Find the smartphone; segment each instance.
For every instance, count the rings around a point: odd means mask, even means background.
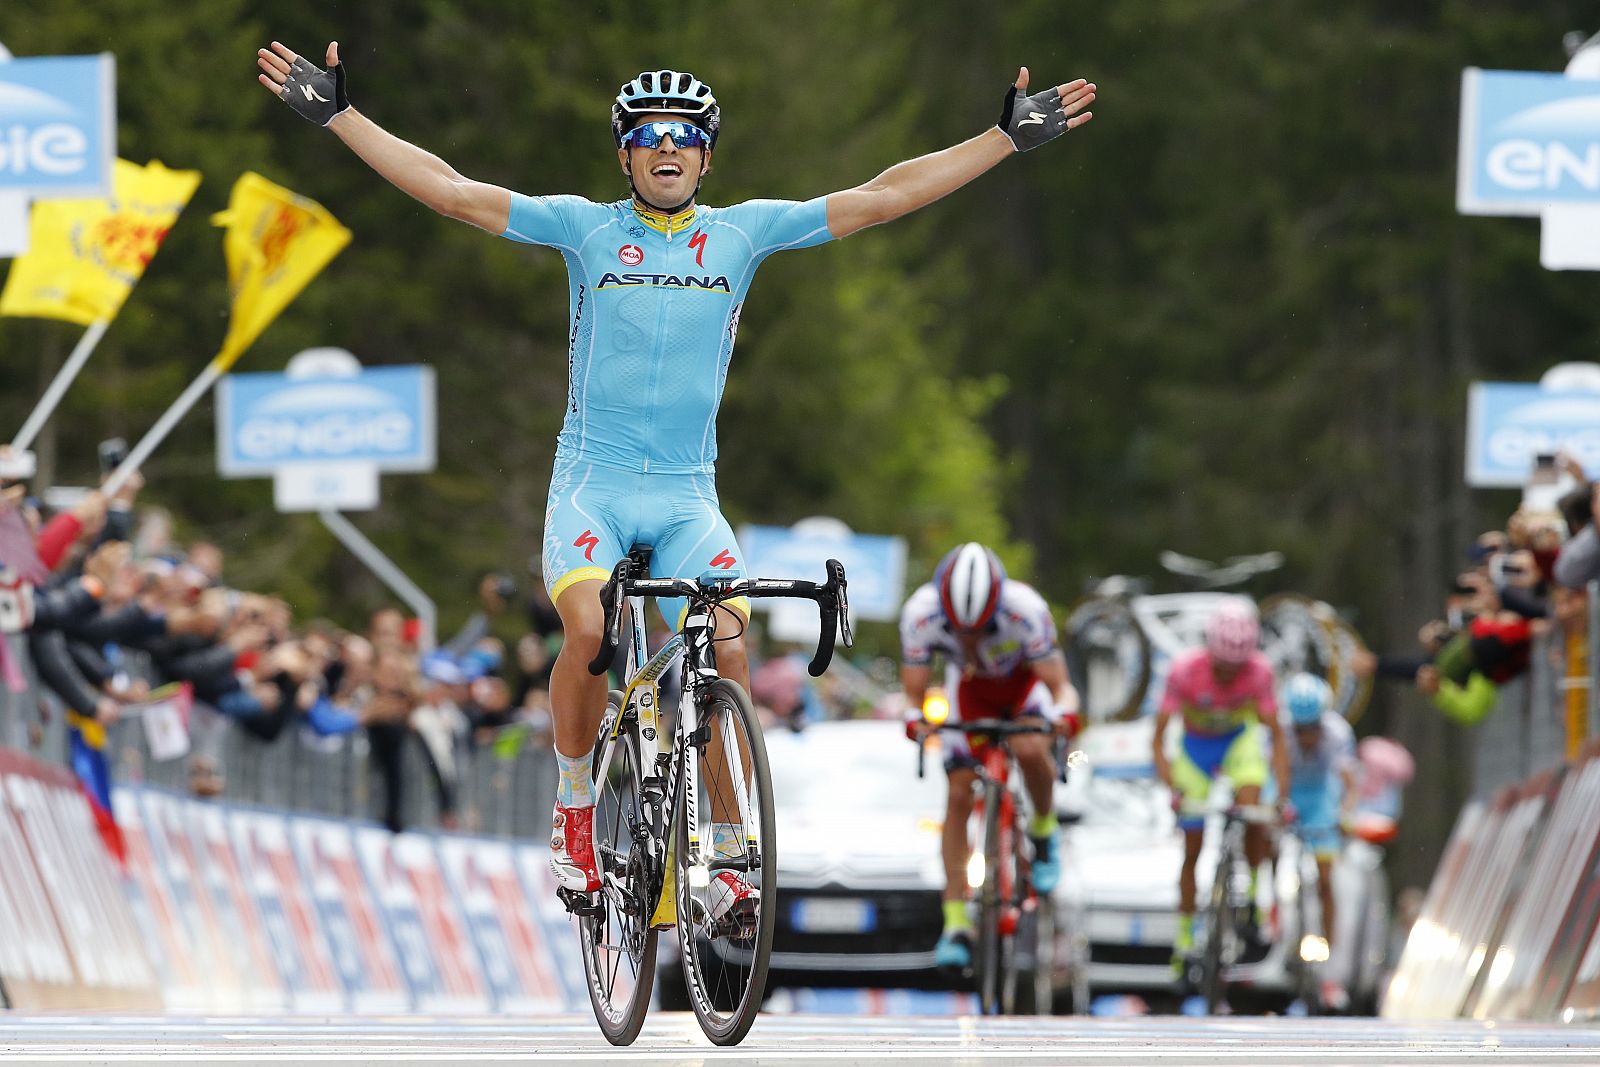
[[[1538,453],[1535,457],[1535,467],[1539,469],[1555,469],[1557,456],[1553,453]]]
[[[128,451],[127,441],[120,437],[103,440],[99,445],[98,451],[100,468],[102,475],[108,475],[117,469],[127,457]]]

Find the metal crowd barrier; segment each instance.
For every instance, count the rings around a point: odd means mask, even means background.
[[[365,732],[320,739],[293,725],[271,742],[264,742],[200,705],[191,715],[191,744],[214,764],[222,779],[221,799],[284,810],[350,818],[381,818],[384,800],[382,776],[372,766]],[[493,748],[456,744],[456,828],[470,832],[542,840],[548,836],[550,804],[557,781],[549,742],[531,735],[514,755],[498,755]],[[23,693],[13,693],[0,684],[0,746],[26,751],[47,763],[66,764],[69,750],[63,713],[53,699],[46,698],[31,671],[24,640],[4,634],[28,683]],[[189,757],[162,762],[151,759],[140,720],[130,716],[108,729],[107,752],[114,784],[151,784],[182,793],[190,790]],[[441,828],[439,797],[419,736],[409,735],[403,750],[402,822],[408,830]],[[41,700],[50,711],[41,716]]]

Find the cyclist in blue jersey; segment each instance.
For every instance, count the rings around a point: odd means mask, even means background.
[[[719,504],[713,474],[717,452],[714,429],[743,302],[756,267],[773,252],[816,245],[904,215],[942,198],[1019,151],[1034,148],[1088,121],[1096,86],[1079,79],[1029,96],[1026,67],[1007,92],[998,125],[956,146],[895,165],[862,185],[804,202],[757,200],[721,209],[695,202],[719,134],[721,110],[710,88],[687,72],[645,71],[622,86],[611,108],[612,133],[631,196],[605,205],[576,196],[529,196],[464,177],[441,159],[389,133],[351,106],[336,42],[327,46],[324,71],[278,42],[258,51],[259,82],[308,120],[329,128],[386,180],[439,213],[518,241],[559,250],[568,268],[570,309],[568,402],[547,504],[543,557],[545,579],[567,635],[550,679],[560,780],[553,819],[552,866],[564,887],[593,893],[600,885],[591,843],[593,803],[589,759],[606,700],[606,682],[586,670],[600,643],[604,616],[597,592],[616,562],[636,543],[653,546],[652,572],[659,576],[744,575],[743,558]],[[748,661],[740,638],[749,606],[736,600],[718,612],[718,671],[748,688]],[[718,825],[714,849],[741,849],[733,825]],[[661,606],[673,623],[682,605]]]

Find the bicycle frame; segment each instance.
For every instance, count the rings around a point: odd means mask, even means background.
[[[689,829],[689,865],[695,888],[701,887],[701,874],[707,882],[713,869],[743,869],[759,864],[756,841],[746,838],[746,860],[705,864],[698,831],[699,760],[686,758],[689,747],[702,743],[697,698],[702,688],[718,678],[712,641],[713,625],[709,610],[702,604],[692,604],[680,631],[652,656],[645,658],[645,597],[628,596],[624,608],[632,637],[626,673],[627,681],[620,707],[611,713],[601,729],[615,742],[630,715],[637,719],[642,741],[655,743],[647,789],[659,781],[660,801],[670,802],[664,813],[670,816],[677,811],[680,796]],[[680,657],[684,660],[684,678],[672,744],[665,744],[660,727],[660,681]],[[734,775],[733,786],[742,825],[751,826],[749,792],[742,778]],[[741,763],[731,732],[721,736],[731,767]],[[667,825],[661,825],[651,844],[667,848]],[[596,778],[605,776],[614,747],[608,745]],[[666,854],[650,857],[665,866]]]
[[[1014,908],[1037,898],[1030,879],[1022,877],[1021,884],[1025,891],[1019,898],[1015,894],[1016,887],[1013,883],[1013,865],[1020,877],[1028,862],[1018,849],[1016,838],[1019,822],[1017,799],[1011,787],[1011,754],[1007,747],[999,743],[993,743],[985,747],[980,765],[980,781],[990,781],[996,785],[999,802],[999,854],[1002,858],[998,871],[985,871],[985,879],[996,877],[998,896],[1006,910],[1002,914],[1001,932],[1008,935],[1014,931],[1017,919]],[[984,823],[986,798],[981,792],[974,809],[974,814],[980,825]],[[1014,858],[1015,864],[1005,861]]]

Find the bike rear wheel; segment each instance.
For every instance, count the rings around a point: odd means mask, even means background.
[[[979,891],[978,946],[975,968],[980,1010],[985,1015],[1001,1014],[1005,984],[1006,948],[1001,930],[1002,911],[1005,903],[1001,891],[1001,864],[1006,861],[1001,839],[1001,786],[989,780],[985,785],[983,799],[984,810],[983,837],[984,875]]]
[[[778,892],[775,815],[767,755],[754,708],[742,687],[725,678],[710,685],[698,721],[710,731],[702,757],[691,749],[680,753],[680,758],[700,760],[699,790],[695,800],[692,833],[687,802],[678,804],[677,875],[679,928],[684,977],[692,1008],[706,1036],[718,1045],[735,1045],[749,1032],[763,1001],[774,933]],[[734,825],[738,855],[728,855],[727,842],[718,854],[713,822]],[[741,900],[734,900],[720,874],[740,875],[756,894]],[[741,781],[748,802],[738,802]],[[691,847],[691,836],[697,841],[698,863]]]
[[[602,882],[593,913],[579,915],[581,951],[591,1005],[604,1035],[615,1045],[630,1045],[637,1037],[648,1009],[654,977],[658,934],[648,925],[659,881],[659,860],[653,860],[640,840],[648,838],[653,813],[642,792],[643,752],[636,722],[624,722],[614,738],[603,730],[594,759],[595,790],[594,847]],[[612,723],[617,712],[614,702],[605,722]]]

